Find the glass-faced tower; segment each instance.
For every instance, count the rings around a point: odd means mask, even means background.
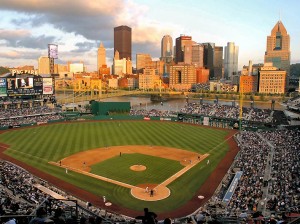
[[[276,67],[287,72],[287,76],[289,76],[290,66],[290,37],[286,30],[286,29],[281,21],[278,21],[274,27],[271,32],[271,35],[267,37],[267,48],[265,54],[264,62],[272,62],[274,67]]]

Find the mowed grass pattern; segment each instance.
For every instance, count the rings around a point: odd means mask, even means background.
[[[5,153],[15,158],[31,165],[41,170],[100,196],[106,195],[108,199],[114,203],[131,209],[138,210],[151,205],[156,212],[164,212],[173,210],[179,207],[188,201],[195,193],[225,155],[228,149],[228,145],[224,139],[227,134],[227,130],[219,130],[193,125],[171,122],[127,121],[105,121],[101,122],[78,122],[63,124],[55,124],[10,131],[0,135],[0,141],[6,144],[10,145],[10,149],[5,151]],[[67,176],[63,169],[48,164],[48,161],[58,161],[68,156],[78,152],[108,146],[116,146],[119,145],[152,145],[172,147],[197,152],[202,154],[209,153],[210,166],[206,166],[206,160],[200,163],[194,167],[176,181],[167,186],[171,189],[171,196],[164,200],[153,202],[147,202],[136,199],[131,196],[129,189],[85,176],[77,173],[70,172]],[[117,166],[110,165],[111,169],[120,170]]]
[[[92,173],[132,185],[137,186],[135,185],[149,183],[158,184],[162,182],[183,168],[179,161],[172,160],[141,154],[136,153],[132,154],[124,154],[123,152],[122,156],[117,156],[99,163],[92,166],[91,173]],[[141,165],[146,166],[146,170],[142,171],[134,171],[129,168],[134,165]],[[111,165],[117,167],[117,169],[111,169]]]

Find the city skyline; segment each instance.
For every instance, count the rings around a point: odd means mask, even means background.
[[[126,25],[132,28],[132,59],[134,65],[136,53],[150,54],[153,58],[158,59],[161,54],[161,40],[164,35],[170,35],[174,40],[182,34],[189,36],[197,43],[212,42],[219,46],[225,47],[228,42],[234,42],[239,48],[239,70],[251,60],[255,63],[263,63],[266,46],[266,37],[270,35],[270,31],[279,20],[283,22],[291,39],[291,63],[300,63],[300,32],[297,25],[298,17],[297,10],[300,6],[300,2],[293,0],[288,1],[280,0],[269,1],[257,0],[249,2],[217,0],[213,1],[167,1],[159,2],[155,0],[150,2],[144,1],[88,1],[78,0],[71,3],[67,1],[57,2],[46,2],[42,1],[38,4],[32,0],[21,1],[17,0],[2,0],[0,8],[2,19],[0,23],[0,66],[7,66],[12,67],[26,65],[33,65],[37,68],[38,57],[47,56],[47,44],[52,43],[58,44],[58,59],[54,62],[64,64],[68,61],[78,62],[83,60],[89,71],[97,71],[97,48],[102,41],[106,49],[108,67],[112,64],[113,55],[114,27],[122,25]]]

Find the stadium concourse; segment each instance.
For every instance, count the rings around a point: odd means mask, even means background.
[[[234,135],[240,149],[236,157],[234,158],[235,152],[231,155],[234,160],[229,169],[217,174],[225,176],[211,198],[205,198],[204,203],[194,212],[177,219],[180,210],[159,216],[160,220],[171,216],[173,223],[254,223],[259,221],[266,223],[286,223],[300,216],[300,182],[299,178],[300,166],[299,162],[300,154],[300,129],[289,130],[282,127],[281,130],[263,131],[256,132],[242,131]],[[93,202],[94,195],[81,190],[76,195],[72,195],[72,186],[56,179],[31,167],[2,153],[8,146],[1,144],[0,178],[1,200],[0,215],[2,223],[27,223],[37,215],[46,223],[59,223],[55,220],[60,219],[60,223],[133,223],[141,221],[125,215],[126,209],[114,207],[119,212],[114,212]],[[46,122],[52,120],[53,116],[60,116],[60,112],[37,104],[34,108],[9,108],[1,111],[1,126],[3,121],[19,125],[25,122],[22,118],[44,116],[49,116],[49,120],[44,117]],[[186,113],[235,118],[239,117],[237,108],[232,106],[205,105],[188,104],[180,111]],[[273,111],[250,108],[243,110],[243,116],[249,120],[267,122],[272,121]],[[166,112],[156,111],[131,111],[131,114],[155,114],[167,116]],[[210,176],[211,183],[204,184],[201,189],[212,188],[213,181]],[[239,180],[235,181],[237,172],[242,173]],[[228,159],[229,155],[224,162],[233,161]],[[57,183],[56,186],[49,183]],[[217,175],[214,172],[211,176]],[[186,207],[190,206],[189,202]]]

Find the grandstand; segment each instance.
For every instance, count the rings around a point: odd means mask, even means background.
[[[213,197],[203,204],[193,213],[180,218],[171,216],[173,223],[201,222],[206,223],[258,223],[258,221],[266,223],[300,223],[300,182],[299,178],[300,138],[299,128],[294,128],[288,125],[287,117],[280,111],[265,110],[254,108],[242,108],[242,126],[243,130],[235,135],[235,139],[240,149],[230,168],[219,185]],[[1,151],[0,160],[0,190],[1,197],[0,218],[3,223],[13,219],[18,223],[28,223],[38,215],[44,209],[43,218],[45,222],[54,223],[59,219],[61,223],[138,223],[142,221],[117,212],[94,205],[89,202],[70,194],[66,190],[49,184],[47,180],[35,175],[24,168],[6,160]],[[53,93],[47,94],[29,95],[25,93],[17,96],[20,92],[12,87],[13,91],[0,98],[0,127],[4,130],[12,128],[30,126],[64,121],[66,117],[60,107],[56,107],[56,100]],[[235,124],[239,122],[240,112],[240,107],[214,104],[187,104],[178,113],[174,111],[144,110],[131,110],[127,118],[136,117],[174,121],[179,121],[196,125],[202,125],[230,129],[236,128]],[[299,97],[289,101],[287,105],[298,105]],[[245,130],[250,128],[254,129],[256,132]],[[6,146],[2,145],[3,152]],[[167,217],[160,217],[162,220]]]
[[[286,110],[284,112],[286,117],[288,117],[289,123],[292,125],[300,125],[300,95],[298,95],[284,102],[283,104],[286,108]]]

